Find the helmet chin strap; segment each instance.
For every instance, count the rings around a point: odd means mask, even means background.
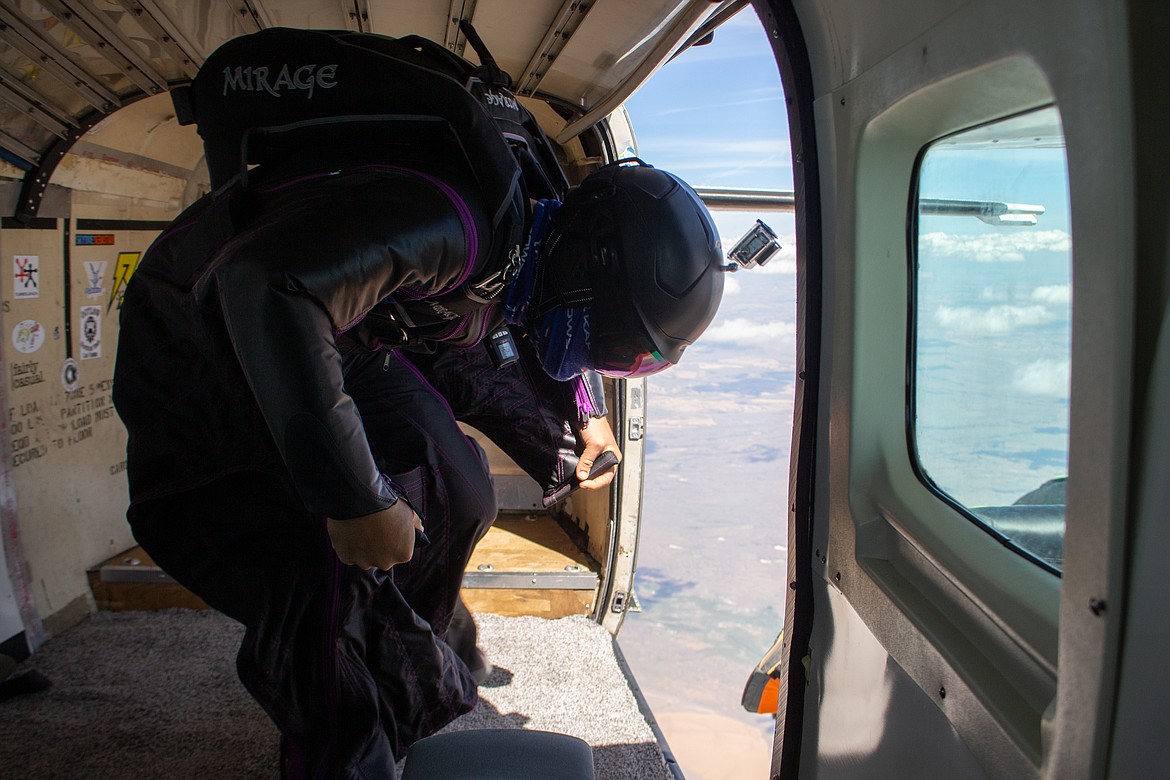
[[[584,288],[566,293],[555,291],[548,295],[542,295],[542,291],[538,290],[530,312],[530,320],[536,321],[541,319],[556,310],[588,307],[593,303],[594,297],[592,288]]]
[[[539,269],[533,298],[528,309],[528,328],[537,349],[537,354],[546,373],[555,379],[565,381],[577,376],[589,367],[590,347],[590,322],[592,311],[593,292],[591,288],[578,286],[566,291],[552,282],[565,282],[547,264]]]
[[[534,207],[528,241],[521,256],[520,269],[515,280],[507,289],[504,300],[504,316],[508,323],[527,326],[537,349],[538,357],[546,372],[555,379],[565,381],[580,375],[588,366],[589,350],[589,308],[582,306],[592,300],[592,290],[579,290],[566,295],[558,293],[546,298],[545,279],[548,269],[539,267],[544,259],[541,246],[547,237],[555,244],[557,237],[548,235],[553,216],[562,205],[558,200],[540,200]]]
[[[580,236],[557,231],[550,235],[545,243],[544,252],[540,258],[529,314],[530,321],[538,321],[550,312],[558,308],[577,308],[591,305],[594,299],[594,292],[588,275],[589,255],[581,253]]]

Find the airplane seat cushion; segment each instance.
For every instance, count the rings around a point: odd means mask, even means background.
[[[474,729],[437,734],[414,743],[407,756],[401,780],[596,780],[591,747],[582,740],[565,734],[522,729]]]

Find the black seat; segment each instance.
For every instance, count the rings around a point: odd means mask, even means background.
[[[435,735],[419,741],[412,746],[406,759],[402,780],[596,780],[591,747],[582,740],[568,735],[550,732],[519,729],[479,729],[458,731]]]

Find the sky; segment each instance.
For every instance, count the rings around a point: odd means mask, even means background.
[[[745,681],[783,625],[788,457],[794,393],[795,351],[795,256],[793,214],[714,212],[725,251],[760,217],[776,231],[784,248],[764,267],[727,274],[720,313],[698,343],[688,349],[679,365],[649,378],[644,503],[635,591],[644,611],[627,617],[618,639],[689,780],[710,780],[698,765],[687,765],[684,741],[692,735],[670,729],[680,712],[733,721],[758,736],[750,745],[766,768],[773,724],[771,717],[746,713],[739,704]],[[642,160],[684,178],[690,185],[792,190],[793,177],[786,116],[778,72],[762,29],[749,8],[717,31],[712,45],[691,49],[662,68],[626,104]]]

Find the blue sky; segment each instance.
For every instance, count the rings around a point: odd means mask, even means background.
[[[691,49],[663,67],[627,104],[640,150],[647,162],[675,173],[694,185],[792,189],[793,180],[787,123],[778,73],[766,40],[753,12],[749,8],[719,29],[714,44]]]
[[[716,212],[714,216],[726,250],[759,216],[778,232],[785,249],[765,267],[726,275],[724,299],[714,322],[676,367],[649,378],[645,491],[636,591],[645,611],[627,618],[620,642],[657,716],[693,711],[737,721],[758,734],[760,750],[766,755],[772,720],[743,712],[739,700],[746,677],[781,628],[786,541],[787,476],[795,362],[795,261],[792,214]],[[749,8],[717,31],[713,45],[691,49],[659,70],[626,104],[641,158],[696,185],[790,190],[793,182],[786,117],[779,76],[762,29]],[[704,780],[683,762],[687,778]]]

